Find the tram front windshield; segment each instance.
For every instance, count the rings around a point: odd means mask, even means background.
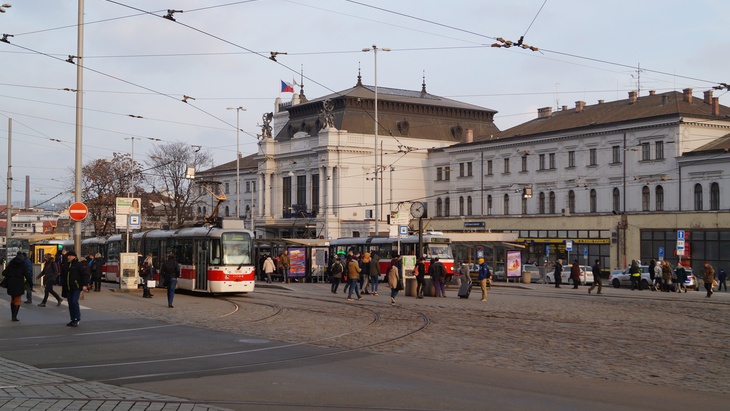
[[[252,264],[252,249],[253,249],[251,237],[248,233],[240,232],[242,233],[223,233],[221,237],[223,265],[245,264],[248,265]]]
[[[449,245],[442,245],[428,244],[428,255],[432,258],[438,257],[440,259],[453,259],[453,255],[451,249]]]

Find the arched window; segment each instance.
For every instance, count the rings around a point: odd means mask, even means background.
[[[459,216],[463,216],[465,211],[464,209],[465,205],[464,198],[465,197],[461,196],[459,198]]]
[[[702,211],[703,209],[703,190],[701,184],[697,183],[694,187],[694,210],[697,211]]]
[[[492,214],[493,206],[492,195],[488,195],[487,198],[487,209],[488,215],[490,215]]]
[[[436,203],[436,215],[437,217],[441,217],[443,214],[443,202],[441,198],[437,198]]]
[[[590,198],[590,212],[592,213],[596,213],[597,211],[597,193],[595,189],[591,189],[589,194]]]
[[[713,182],[710,186],[710,210],[714,210],[716,211],[720,209],[720,191],[718,182]]]
[[[509,215],[509,194],[505,194],[504,197],[504,210],[503,214],[505,215]]]
[[[445,217],[449,217],[450,215],[450,199],[448,196],[444,201],[444,215]]]
[[[230,217],[230,211],[229,206],[226,206],[225,209],[225,217]]]
[[[549,194],[549,210],[550,214],[555,214],[556,212],[556,197],[555,192],[551,191]]]
[[[663,211],[664,209],[664,191],[662,186],[657,186],[655,189],[655,195],[656,211]]]
[[[540,192],[539,195],[539,214],[545,214],[545,194],[544,192]]]
[[[642,211],[650,211],[650,190],[648,186],[644,186],[642,189]]]
[[[469,196],[467,198],[467,215],[470,216],[473,214],[473,207],[472,198],[473,197]]]
[[[568,209],[571,214],[576,212],[575,211],[575,192],[571,189],[568,194]]]
[[[619,189],[614,187],[612,196],[613,198],[612,204],[613,206],[613,211],[617,213],[621,212],[621,194]]]

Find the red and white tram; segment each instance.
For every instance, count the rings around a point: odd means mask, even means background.
[[[360,237],[342,238],[330,241],[330,255],[334,256],[339,252],[347,253],[352,252],[361,254],[365,252],[372,254],[377,253],[380,258],[379,262],[381,274],[386,273],[392,257],[397,254],[403,256],[412,256],[414,262],[417,255],[419,240],[418,234],[399,237]],[[430,259],[437,257],[444,265],[448,274],[453,274],[454,266],[454,259],[450,243],[450,238],[442,234],[431,233],[422,235],[422,247],[420,255],[426,257],[426,268],[428,269]],[[406,266],[407,272],[411,270],[413,266]],[[400,240],[400,249],[397,247]]]

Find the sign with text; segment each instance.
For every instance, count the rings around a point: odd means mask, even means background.
[[[141,198],[116,198],[116,207],[115,214],[120,215],[141,214]]]

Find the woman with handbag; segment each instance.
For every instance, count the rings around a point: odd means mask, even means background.
[[[11,296],[11,318],[13,322],[19,321],[17,315],[19,311],[21,299],[26,290],[26,283],[32,285],[32,274],[28,275],[25,265],[25,257],[19,251],[15,258],[13,258],[2,273],[3,277],[2,283],[7,289],[7,294]]]
[[[391,304],[393,305],[397,304],[395,298],[400,290],[402,289],[402,285],[399,279],[399,273],[398,266],[399,256],[394,256],[391,260],[390,264],[387,271],[387,280],[389,285],[391,289]]]

